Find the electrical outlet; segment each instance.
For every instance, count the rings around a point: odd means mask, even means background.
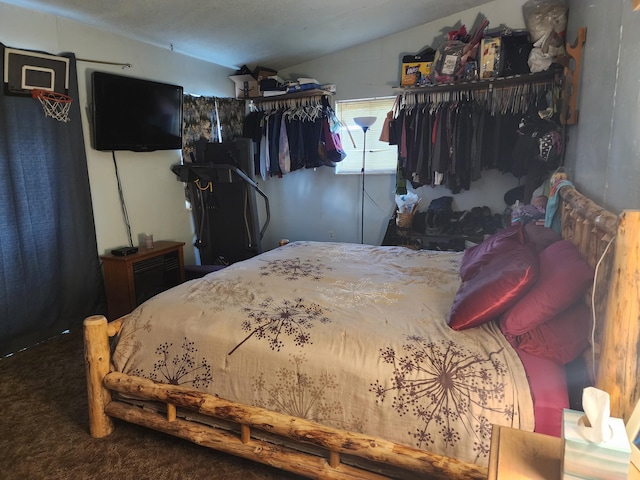
[[[331,230],[328,232],[329,238],[330,239],[332,239],[330,240],[334,239],[334,232],[335,231]]]

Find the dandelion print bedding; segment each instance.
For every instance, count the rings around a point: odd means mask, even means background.
[[[534,427],[532,398],[522,364],[494,322],[463,331],[454,331],[447,326],[447,316],[460,283],[459,270],[462,253],[413,250],[401,247],[312,242],[294,242],[195,280],[189,281],[148,300],[128,316],[114,342],[113,362],[115,370],[160,382],[193,387],[236,402],[262,407],[342,429],[362,433],[482,465],[487,463],[492,423],[531,431]]]

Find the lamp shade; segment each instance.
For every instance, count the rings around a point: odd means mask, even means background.
[[[354,117],[353,121],[365,131],[374,124],[377,118],[374,116],[366,116],[362,117]]]

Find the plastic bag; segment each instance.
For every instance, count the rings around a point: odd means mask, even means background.
[[[531,73],[535,73],[545,71],[550,67],[553,62],[553,56],[549,54],[544,52],[541,47],[538,46],[538,42],[536,42],[529,55],[528,63]]]
[[[523,6],[523,14],[531,39],[534,43],[534,47],[530,53],[528,63],[532,73],[544,71],[552,64],[556,57],[565,53],[564,45],[565,41],[568,10],[565,0],[528,0]]]
[[[414,212],[420,202],[420,198],[413,192],[409,192],[402,195],[396,195],[395,197],[397,208],[400,213],[410,213]]]
[[[566,29],[568,13],[568,8],[564,0],[528,0],[523,6],[523,14],[526,26],[533,42],[536,42],[544,36],[552,34],[557,35],[564,41],[566,34]]]
[[[464,74],[466,48],[468,44],[457,40],[448,41],[437,49],[434,60],[433,77],[434,83],[447,83],[455,81]]]
[[[449,40],[442,45],[436,50],[432,72],[432,83],[450,83],[459,80],[473,80],[477,78],[478,70],[475,60],[476,59],[479,45],[489,21],[485,19],[472,33],[468,33],[464,25],[457,30],[448,32]]]
[[[550,31],[534,43],[533,47],[529,55],[528,63],[531,73],[535,73],[547,70],[553,62],[557,56],[565,53],[565,49],[563,43],[559,42],[557,35]]]

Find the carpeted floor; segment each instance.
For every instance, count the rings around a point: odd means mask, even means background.
[[[77,331],[50,340],[9,357],[0,360],[0,480],[33,480],[40,479],[63,480],[76,480],[112,478],[121,480],[200,479],[235,479],[300,480],[297,476],[198,446],[189,442],[123,422],[117,422],[115,432],[103,439],[93,439],[88,432],[88,418],[82,333]]]

